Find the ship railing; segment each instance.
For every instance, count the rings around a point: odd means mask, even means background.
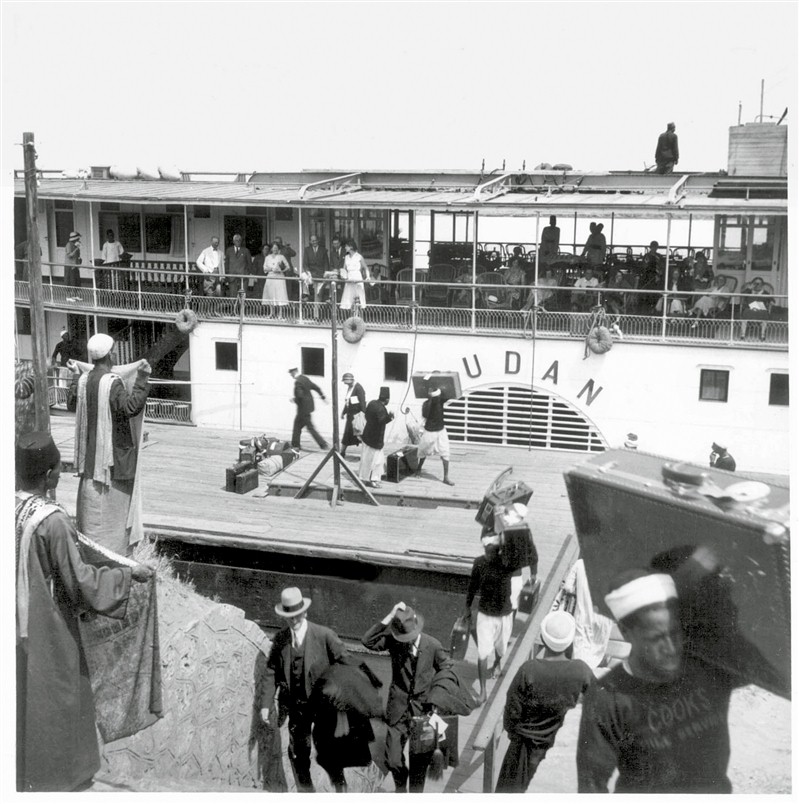
[[[149,421],[179,424],[192,424],[192,401],[155,398],[148,398],[146,402],[144,416],[145,420]]]
[[[508,285],[501,282],[463,281],[433,284],[425,278],[419,281],[382,280],[374,284],[362,283],[366,304],[359,312],[366,323],[381,327],[520,334],[531,333],[534,319],[536,334],[584,338],[593,311],[601,306],[607,314],[605,323],[616,325],[622,338],[675,342],[713,341],[734,344],[755,340],[771,345],[788,345],[787,295],[768,293],[762,313],[748,310],[753,298],[745,288],[736,292],[684,291],[649,289],[558,286],[541,283],[536,287]],[[65,285],[50,273],[43,281],[44,304],[69,309],[116,312],[122,310],[144,316],[170,318],[188,305],[201,319],[240,319],[239,298],[208,296],[185,289],[166,293],[151,289],[138,278],[135,286],[115,274],[130,276],[132,269],[109,267],[100,286],[93,271],[91,287]],[[291,301],[281,306],[265,303],[248,291],[243,310],[245,320],[308,325],[329,325],[329,302]],[[29,301],[28,282],[15,280],[15,300]],[[297,299],[303,286],[297,278],[289,278],[286,285],[297,284]],[[191,276],[195,289],[202,280],[201,275]],[[712,297],[712,308],[702,307],[702,301]],[[336,281],[339,296],[347,282]],[[252,275],[239,277],[246,288]],[[341,310],[342,320],[352,312]]]

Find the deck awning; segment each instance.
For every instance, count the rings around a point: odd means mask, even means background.
[[[300,191],[307,183],[261,184],[257,182],[189,182],[56,179],[44,178],[39,181],[38,196],[43,199],[141,204],[166,204],[228,206],[284,206],[315,208],[378,208],[446,212],[478,212],[482,215],[510,217],[575,214],[598,217],[613,214],[617,217],[714,216],[720,214],[787,215],[788,203],[786,198],[742,197],[720,197],[711,194],[712,184],[693,188],[690,181],[685,183],[684,191],[671,203],[665,187],[635,189],[634,183],[628,180],[623,187],[610,189],[586,182],[586,189],[572,184],[572,189],[512,187],[476,199],[473,186],[436,187],[433,181],[426,187],[377,187],[366,184],[353,185],[337,191],[308,189],[301,200]],[[15,180],[15,195],[24,196],[24,182]]]

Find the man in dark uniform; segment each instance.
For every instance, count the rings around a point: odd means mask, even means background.
[[[311,598],[303,597],[299,588],[292,587],[282,590],[280,604],[275,606],[275,612],[287,621],[287,626],[276,634],[268,657],[265,681],[260,702],[262,721],[268,725],[275,702],[275,694],[279,691],[281,702],[288,710],[290,743],[289,755],[300,792],[314,792],[310,771],[311,742],[314,713],[308,703],[315,683],[333,664],[345,661],[348,652],[332,629],[307,621],[307,611],[311,604]],[[331,779],[338,793],[346,788],[343,770],[338,770]]]
[[[736,469],[736,463],[733,457],[728,452],[726,447],[714,441],[712,447],[712,452],[710,458],[710,466],[716,468],[734,472]]]
[[[314,301],[319,302],[323,301],[325,296],[324,291],[324,285],[322,281],[326,273],[329,269],[329,261],[327,251],[323,246],[320,246],[317,235],[312,235],[309,239],[309,245],[304,249],[303,265],[303,269],[313,276]]]
[[[387,650],[391,656],[392,673],[385,718],[387,726],[385,754],[386,763],[394,779],[397,792],[423,792],[426,771],[432,758],[432,752],[423,754],[410,753],[410,769],[406,765],[404,751],[409,735],[413,716],[423,716],[424,710],[423,704],[436,672],[453,667],[453,662],[438,640],[422,632],[425,619],[402,601],[394,606],[389,614],[369,629],[362,638],[362,644],[370,650],[378,651]]]
[[[670,174],[679,160],[678,138],[675,132],[675,124],[672,122],[668,122],[666,131],[659,135],[655,154],[655,158],[658,174]]]
[[[586,691],[594,679],[592,671],[583,661],[572,659],[572,647],[576,629],[574,618],[564,610],[556,610],[546,615],[541,624],[541,637],[544,647],[541,655],[524,663],[517,672],[508,691],[504,713],[504,726],[510,740],[510,745],[505,755],[496,789],[497,793],[525,793],[539,765],[552,745],[568,711],[576,705],[580,695]]]
[[[328,445],[315,428],[311,419],[311,414],[315,408],[312,392],[314,391],[319,395],[320,399],[325,400],[325,396],[319,387],[304,375],[300,374],[297,368],[293,368],[288,371],[294,379],[294,396],[292,401],[296,402],[297,410],[294,422],[292,437],[292,447],[300,450],[301,433],[303,428],[307,429],[321,449],[327,449]]]

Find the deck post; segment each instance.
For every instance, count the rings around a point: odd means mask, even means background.
[[[188,252],[189,244],[188,221],[187,205],[183,204],[184,216],[183,214],[184,222],[184,255],[185,277],[185,290],[188,291],[190,285],[189,276],[189,267]]]
[[[664,342],[666,340],[667,320],[668,315],[669,299],[668,293],[669,285],[670,261],[671,226],[672,218],[670,214],[667,217],[666,257],[664,273],[664,290],[663,301],[662,318],[661,337]]]
[[[472,260],[472,278],[471,301],[471,317],[470,330],[473,334],[476,330],[476,282],[477,260],[477,231],[478,225],[476,209],[473,213],[474,219],[474,241]]]
[[[36,430],[49,432],[50,424],[47,379],[47,351],[40,249],[37,213],[38,200],[37,193],[36,154],[33,132],[24,132],[23,137],[24,174],[27,217],[27,253],[29,269],[29,286],[31,313],[32,350],[34,373],[34,389],[33,398]]]

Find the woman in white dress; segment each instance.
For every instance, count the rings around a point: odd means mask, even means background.
[[[272,243],[269,254],[264,258],[264,272],[266,276],[262,300],[262,304],[269,306],[271,315],[273,307],[281,308],[288,305],[288,298],[285,275],[290,269],[287,259],[280,253],[280,249],[277,243]]]
[[[342,271],[342,278],[347,280],[341,296],[340,309],[345,312],[352,308],[357,297],[361,308],[366,308],[366,299],[364,281],[370,276],[366,263],[358,251],[354,240],[348,239],[345,243],[345,252],[344,267]]]

